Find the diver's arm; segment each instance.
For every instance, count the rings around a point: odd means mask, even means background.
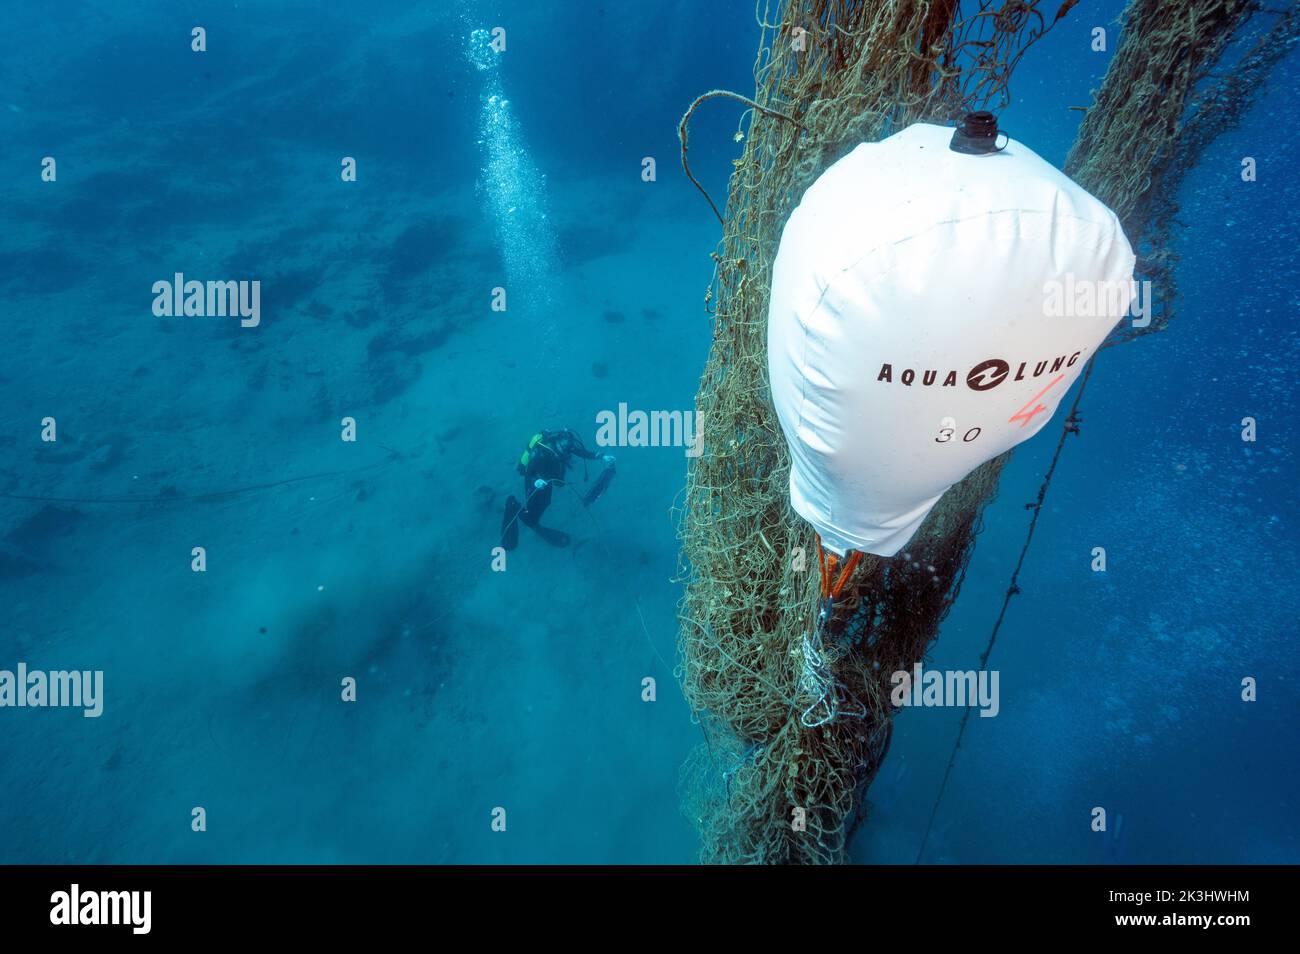
[[[602,455],[587,448],[585,444],[577,434],[570,430],[566,432],[568,439],[568,450],[575,456],[588,460],[593,460],[602,459]]]

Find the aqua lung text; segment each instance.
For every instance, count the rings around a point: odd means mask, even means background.
[[[972,390],[983,391],[992,389],[1007,379],[1011,372],[1011,365],[1003,359],[990,358],[974,366],[965,376],[966,385]],[[1070,355],[1063,355],[1034,362],[1032,372],[1028,361],[1020,363],[1012,379],[1016,381],[1039,377],[1046,373],[1054,373],[1064,368],[1073,367],[1081,357],[1082,351],[1077,351]],[[940,371],[933,369],[918,370],[907,368],[897,374],[898,383],[907,386],[933,386],[939,379]],[[892,364],[883,363],[876,382],[895,383],[895,372]],[[939,387],[957,387],[959,371],[948,370]]]

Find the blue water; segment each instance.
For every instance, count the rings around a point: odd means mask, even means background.
[[[0,862],[690,863],[697,837],[676,806],[677,767],[700,738],[673,679],[678,553],[672,512],[687,465],[681,448],[620,448],[616,481],[589,511],[561,488],[545,522],[572,534],[572,546],[553,550],[528,530],[500,573],[492,565],[504,498],[521,491],[514,463],[535,430],[571,426],[592,443],[597,412],[619,407],[690,410],[710,337],[703,301],[719,226],[680,171],[675,126],[687,103],[709,87],[750,93],[757,36],[751,2],[620,5],[369,3],[358,9],[305,3],[6,6],[0,40],[0,292],[7,336],[0,367],[1,668],[103,670],[103,714],[0,707]],[[928,862],[1297,862],[1300,858],[1295,489],[1296,146],[1280,121],[1298,67],[1292,54],[1240,129],[1217,142],[1183,189],[1179,313],[1169,332],[1104,352],[1085,396],[1083,434],[1068,445],[991,664],[1001,672],[1001,716],[972,720],[926,854]],[[1081,4],[1023,61],[1003,127],[1058,164],[1111,54],[1089,50],[1092,27],[1113,24],[1118,3]],[[913,861],[955,736],[957,711],[905,711],[852,853],[861,862]],[[1014,455],[932,665],[973,668],[999,607],[1052,445],[1053,428]],[[151,287],[179,272],[194,280],[259,279],[263,290],[257,328],[230,317],[155,317]],[[692,164],[715,197],[725,195],[738,113],[711,102],[692,125]],[[507,51],[480,70],[470,34],[504,25]],[[1105,835],[1088,829],[1093,806],[1124,819]],[[1258,182],[1239,181],[1243,155],[1258,158]],[[1090,571],[1092,547],[1107,547],[1108,571]],[[1256,443],[1239,439],[1244,416],[1259,420]],[[1245,676],[1259,681],[1258,702],[1240,701]],[[191,51],[193,27],[206,28],[207,51]],[[356,182],[341,179],[343,157],[356,159]]]

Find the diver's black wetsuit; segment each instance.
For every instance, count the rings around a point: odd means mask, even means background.
[[[549,542],[560,545],[568,542],[567,534],[539,526],[539,520],[551,503],[553,487],[563,483],[573,457],[589,460],[601,460],[601,455],[588,449],[579,437],[571,430],[541,432],[540,437],[532,442],[526,455],[527,465],[521,461],[518,467],[523,476],[523,505],[512,496],[507,501],[503,527],[506,549],[513,549],[514,535],[508,532],[516,514],[519,521],[536,530]],[[535,485],[538,480],[546,481],[545,486],[539,489]]]

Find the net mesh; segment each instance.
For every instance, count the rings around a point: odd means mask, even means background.
[[[767,388],[766,323],[771,269],[782,227],[801,193],[830,165],[862,141],[875,141],[916,121],[949,122],[971,110],[1005,106],[1011,74],[1027,49],[1075,5],[1071,0],[1045,13],[1038,2],[960,3],[955,0],[789,0],[760,8],[754,99],[723,91],[706,92],[689,107],[679,130],[686,173],[688,120],[700,105],[717,96],[744,102],[746,142],[730,180],[713,280],[704,300],[713,322],[713,340],[696,399],[704,452],[691,465],[679,515],[682,583],[677,677],[706,738],[681,771],[682,809],[701,831],[701,861],[726,863],[841,863],[871,782],[888,749],[891,733],[890,675],[922,660],[961,587],[984,508],[994,495],[1005,455],[984,464],[944,495],[902,554],[890,559],[866,555],[826,625],[818,627],[819,585],[814,533],[788,506],[789,457]],[[1179,161],[1170,150],[1194,86],[1250,11],[1236,0],[1190,0],[1181,17],[1164,13],[1158,0],[1135,0],[1126,14],[1126,34],[1069,160],[1083,184],[1120,211],[1135,235],[1160,214],[1161,190],[1176,182]],[[1138,132],[1149,140],[1142,146],[1114,142]],[[1133,85],[1135,75],[1161,93]]]
[[[1180,185],[1212,141],[1238,124],[1279,59],[1296,45],[1300,19],[1293,1],[1261,29],[1249,34],[1244,28],[1259,6],[1244,0],[1212,0],[1175,4],[1146,0],[1131,3],[1123,17],[1123,38],[1092,107],[1087,112],[1065,164],[1065,172],[1116,211],[1138,254],[1137,277],[1151,283],[1157,307],[1148,326],[1120,326],[1111,337],[1111,344],[1165,329],[1178,299],[1174,270],[1178,259],[1174,237]],[[1222,76],[1213,76],[1232,43],[1246,44],[1246,50]]]

